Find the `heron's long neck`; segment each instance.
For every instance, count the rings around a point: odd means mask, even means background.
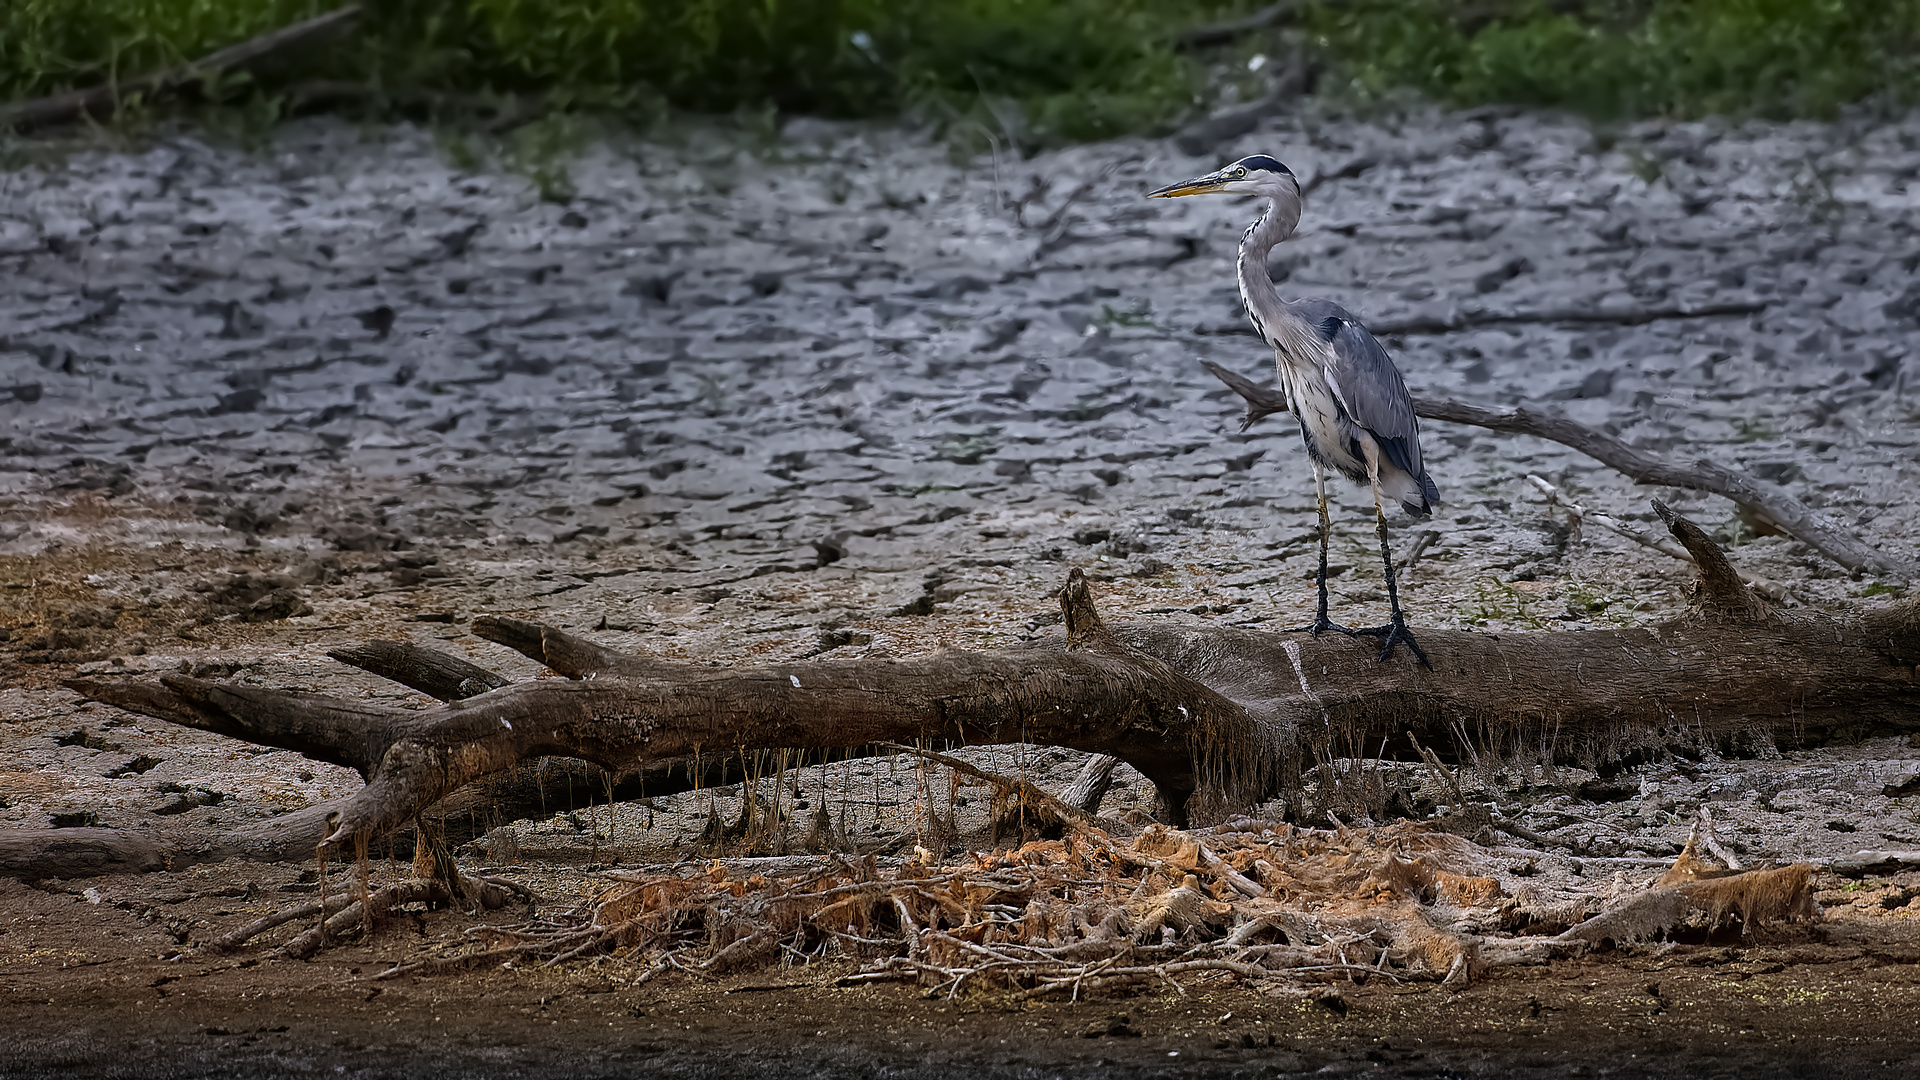
[[[1265,210],[1240,239],[1240,296],[1246,300],[1247,311],[1258,311],[1254,305],[1255,298],[1268,298],[1278,305],[1282,295],[1273,286],[1273,275],[1267,272],[1267,256],[1300,225],[1300,207],[1284,208],[1275,200],[1269,200]]]
[[[1293,199],[1288,206],[1278,199],[1270,200],[1265,212],[1246,232],[1239,248],[1237,270],[1241,295],[1247,310],[1265,336],[1271,340],[1270,331],[1275,326],[1283,303],[1272,280],[1268,267],[1268,258],[1273,248],[1292,235],[1299,221],[1300,211],[1299,203]]]

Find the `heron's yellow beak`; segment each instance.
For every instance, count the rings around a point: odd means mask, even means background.
[[[1228,182],[1228,178],[1220,172],[1182,181],[1147,193],[1147,198],[1170,198],[1209,193],[1218,191]]]

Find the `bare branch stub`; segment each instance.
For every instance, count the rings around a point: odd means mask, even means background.
[[[458,700],[510,685],[510,680],[470,662],[409,643],[386,641],[374,641],[330,650],[328,654],[331,658],[407,686],[442,701]]]
[[[1256,422],[1270,415],[1291,412],[1290,404],[1283,392],[1256,383],[1238,373],[1210,361],[1201,361],[1202,366],[1229,387],[1245,401],[1247,409],[1241,420],[1240,429],[1245,432]]]
[[[1070,645],[1081,647],[1112,645],[1111,636],[1092,601],[1090,588],[1084,572],[1077,568],[1071,571],[1061,593],[1062,613]]]
[[[497,615],[480,615],[473,620],[472,631],[478,636],[506,646],[544,664],[570,679],[618,676],[644,678],[675,670],[678,666],[605,648],[590,640],[547,625]]]
[[[163,675],[158,683],[83,677],[66,680],[64,685],[86,698],[166,721],[255,743],[292,750],[316,760],[347,766],[368,777],[390,745],[394,722],[403,713],[353,701],[225,683],[218,683],[177,675]]]
[[[1698,570],[1697,597],[1725,617],[1764,622],[1773,617],[1774,608],[1743,581],[1722,550],[1696,525],[1659,500],[1652,500],[1653,509],[1675,538],[1688,550]]]

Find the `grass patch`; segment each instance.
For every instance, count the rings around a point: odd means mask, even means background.
[[[1207,81],[1201,63],[1173,48],[1177,30],[1247,9],[1251,0],[389,0],[369,3],[353,39],[324,50],[276,84],[311,78],[346,80],[368,88],[370,99],[401,91],[544,96],[559,104],[656,115],[661,106],[713,113],[765,110],[847,117],[910,113],[1002,143],[1032,144],[1101,138],[1167,124],[1193,108]],[[336,7],[340,0],[13,0],[0,6],[0,100],[37,96],[173,65]]]
[[[551,112],[590,108],[651,120],[667,108],[753,115],[916,116],[975,146],[1035,147],[1166,128],[1247,81],[1249,57],[1290,54],[1297,43],[1319,54],[1331,73],[1322,86],[1349,100],[1383,103],[1410,91],[1453,104],[1511,103],[1569,108],[1603,120],[1653,115],[1822,116],[1875,94],[1897,104],[1920,100],[1920,0],[1352,0],[1313,2],[1297,24],[1266,29],[1200,54],[1176,49],[1178,31],[1252,11],[1259,0],[370,0],[356,35],[273,75],[274,94],[308,79],[346,80],[376,107],[428,94],[536,98]],[[8,0],[0,5],[0,101],[33,97],[167,67],[328,10],[341,0]],[[238,80],[210,90],[214,99],[262,96]]]
[[[1377,98],[1406,86],[1455,104],[1513,103],[1561,107],[1602,120],[1653,115],[1830,116],[1844,105],[1881,93],[1900,103],[1920,99],[1920,0],[1365,0],[1318,7],[1311,19],[1313,35],[1324,50],[1341,59],[1341,88],[1363,98]]]

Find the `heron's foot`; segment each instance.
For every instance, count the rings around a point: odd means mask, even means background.
[[[1330,631],[1351,636],[1361,632],[1334,623],[1328,618],[1326,611],[1321,611],[1316,616],[1314,620],[1304,626],[1291,628],[1290,632],[1304,632],[1316,637]]]
[[[1357,629],[1347,632],[1356,636],[1371,636],[1382,638],[1382,648],[1377,660],[1383,662],[1391,656],[1396,645],[1404,643],[1423,667],[1432,670],[1432,665],[1412,634],[1401,613],[1395,611],[1389,623],[1383,626]]]

